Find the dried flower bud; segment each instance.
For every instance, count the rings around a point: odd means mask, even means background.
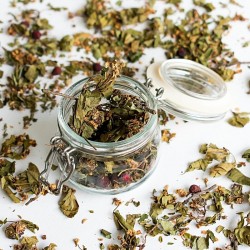
[[[131,177],[129,173],[123,173],[121,176],[122,181],[126,183],[130,183],[131,181]]]
[[[52,75],[60,75],[62,71],[61,68],[62,67],[57,66],[55,67],[54,68],[52,72]]]
[[[34,31],[33,31],[31,35],[33,39],[37,40],[40,39],[41,35],[40,31],[36,30]]]
[[[200,187],[196,185],[191,185],[189,188],[189,192],[192,194],[197,193],[201,191]]]
[[[102,66],[98,63],[94,63],[93,66],[93,70],[94,72],[98,72],[102,70]]]
[[[23,235],[26,228],[26,224],[20,221],[16,221],[18,222],[14,222],[10,224],[10,225],[6,227],[5,232],[6,237],[10,239],[18,239]]]
[[[187,50],[184,48],[182,47],[178,49],[176,53],[177,56],[181,58],[184,58],[187,54]]]

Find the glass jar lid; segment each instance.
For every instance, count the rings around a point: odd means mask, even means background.
[[[157,62],[150,65],[147,70],[147,77],[152,80],[153,88],[150,90],[158,97],[159,107],[172,114],[187,120],[214,121],[223,118],[230,108],[230,95],[222,78],[216,73],[210,69],[200,64],[190,60],[182,59],[171,59],[161,62]]]

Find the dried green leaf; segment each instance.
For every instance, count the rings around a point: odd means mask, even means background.
[[[218,148],[214,145],[210,144],[207,149],[206,153],[205,158],[211,161],[212,160],[216,160],[222,162],[226,161],[227,157],[231,154],[230,153],[226,148]]]
[[[1,183],[2,187],[5,192],[14,203],[20,203],[21,201],[18,197],[17,198],[14,192],[12,192],[12,191],[9,187],[3,176],[1,179]]]
[[[39,227],[35,224],[34,223],[27,220],[20,220],[21,223],[25,224],[26,228],[32,232],[35,233],[35,230],[39,230]]]
[[[65,215],[70,218],[74,217],[77,214],[79,207],[78,203],[74,194],[75,192],[75,190],[69,187],[64,185],[63,187],[61,199],[59,202],[59,204],[60,208],[64,215]]]
[[[219,225],[218,227],[217,225],[216,232],[218,233],[222,232],[224,230],[224,226]]]
[[[15,171],[15,162],[11,162],[6,159],[2,158],[0,158],[0,178],[2,178],[4,176],[10,175],[14,173]]]
[[[195,161],[191,163],[190,163],[186,171],[187,172],[193,171],[196,170],[200,170],[205,171],[210,163],[211,163],[211,161],[206,159],[200,159]]]
[[[211,168],[210,169],[210,176],[215,177],[217,177],[225,175],[232,169],[236,167],[236,163],[233,163],[224,162],[220,163]]]
[[[112,236],[111,233],[104,229],[101,229],[100,231],[103,236],[108,239],[111,239]]]
[[[32,247],[36,246],[36,245],[38,242],[38,240],[36,236],[32,236],[30,237],[23,237],[20,241],[21,244],[25,246],[27,250],[32,250]]]
[[[72,37],[68,35],[65,36],[60,40],[58,44],[60,49],[60,50],[65,51],[71,51],[73,44],[74,41]]]
[[[238,183],[239,184],[246,185],[250,186],[250,177],[248,177],[241,173],[238,169],[234,168],[227,174],[227,177],[234,182]]]
[[[50,243],[50,245],[42,249],[45,250],[56,250],[57,245],[53,243]]]
[[[0,153],[3,156],[8,157],[12,159],[22,159],[26,157],[30,152],[29,146],[36,146],[36,141],[31,139],[30,139],[29,135],[25,134],[17,136],[13,135],[10,135],[12,136],[8,139],[7,139],[3,142],[2,147]]]
[[[250,161],[250,149],[247,150],[243,153],[242,158],[245,158],[249,163]]]
[[[250,120],[249,113],[244,112],[238,113],[233,112],[233,117],[228,120],[228,123],[233,126],[238,127],[244,127],[246,124],[250,122]]]
[[[175,235],[176,233],[176,229],[175,231],[174,224],[172,222],[165,220],[160,220],[158,221],[162,227],[163,231],[164,234],[167,235]]]
[[[204,250],[209,248],[209,241],[208,237],[202,237],[191,235],[187,233],[186,232],[183,236],[183,244],[186,246],[196,250]]]
[[[250,246],[250,226],[243,226],[245,227],[237,228],[235,229],[234,232],[237,239],[240,244],[245,244],[249,246]]]
[[[125,232],[129,230],[133,230],[133,226],[126,222],[126,221],[120,213],[119,210],[115,210],[113,213],[115,223],[118,230],[123,229]]]

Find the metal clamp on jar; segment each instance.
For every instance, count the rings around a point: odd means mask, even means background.
[[[135,187],[148,178],[156,168],[159,158],[159,150],[161,139],[160,124],[159,126],[157,115],[150,115],[147,123],[140,132],[127,139],[114,142],[107,142],[87,141],[72,130],[68,124],[74,102],[74,98],[63,98],[59,106],[58,125],[60,135],[51,139],[52,148],[47,158],[44,171],[41,173],[40,178],[44,185],[50,186],[48,179],[50,167],[56,159],[62,172],[62,175],[54,191],[55,194],[59,194],[63,184],[68,180],[82,189],[108,194],[113,194],[123,192]],[[204,66],[192,61],[183,59],[173,59],[163,62],[154,63],[148,67],[147,74],[148,79],[144,85],[133,79],[123,76],[119,77],[116,81],[114,87],[122,92],[140,97],[143,101],[147,102],[149,108],[156,111],[160,108],[167,112],[187,120],[210,121],[218,120],[224,117],[229,108],[230,100],[230,96],[223,81],[220,76],[213,71]],[[87,77],[71,86],[65,93],[68,96],[77,97],[85,83],[89,82]]]

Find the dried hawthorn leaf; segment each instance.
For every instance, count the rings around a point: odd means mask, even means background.
[[[132,226],[128,223],[126,221],[120,213],[119,210],[115,210],[113,213],[115,223],[118,230],[123,229],[125,232],[129,230],[133,230],[133,226]]]
[[[59,202],[59,204],[60,208],[64,215],[65,215],[70,218],[74,217],[77,214],[79,207],[78,203],[74,194],[75,192],[75,190],[69,187],[64,185],[63,187],[61,199]]]
[[[21,223],[25,224],[26,228],[32,232],[35,233],[35,230],[39,230],[39,227],[35,224],[34,223],[27,220],[21,220]]]
[[[20,241],[20,243],[26,247],[28,249],[32,249],[32,247],[36,246],[36,245],[38,242],[38,240],[36,236],[32,236],[30,237],[23,237]]]
[[[8,157],[12,159],[24,159],[30,152],[30,146],[36,147],[36,141],[32,139],[30,139],[29,135],[25,134],[23,134],[18,136],[12,135],[11,136],[11,137],[7,139],[3,142],[2,147],[0,153],[3,156]]]
[[[218,227],[217,225],[216,232],[218,233],[222,232],[224,230],[224,226],[219,225]]]
[[[56,250],[57,245],[53,243],[50,243],[49,246],[48,246],[42,249],[45,250]]]
[[[243,153],[242,158],[245,158],[249,163],[250,161],[250,149],[247,150]]]
[[[189,247],[193,249],[200,250],[204,250],[209,248],[209,239],[207,236],[206,238],[204,237],[195,236],[188,233],[184,233],[183,238],[183,242],[184,246]]]
[[[205,171],[210,163],[211,163],[211,161],[206,159],[201,159],[197,160],[189,164],[188,169],[187,167],[186,172],[188,172],[196,170],[200,170]]]
[[[111,239],[112,236],[111,233],[104,229],[101,229],[100,231],[103,236],[108,239]]]
[[[250,120],[249,113],[244,112],[238,113],[233,112],[233,117],[228,120],[228,123],[233,126],[238,127],[244,127],[246,124],[250,122]]]
[[[250,246],[250,226],[243,226],[245,227],[237,228],[235,229],[234,232],[237,239],[240,244],[245,244],[249,246]]]
[[[205,158],[209,160],[216,160],[221,162],[222,161],[226,161],[227,157],[231,154],[230,153],[226,148],[218,148],[214,145],[210,144],[207,149],[206,153]]]
[[[210,169],[210,176],[215,177],[226,175],[230,170],[236,167],[236,163],[234,163],[222,162],[211,168]]]
[[[6,159],[2,158],[0,158],[0,178],[2,178],[4,176],[10,175],[14,173],[15,171],[15,162],[11,162]]]
[[[193,0],[193,2],[195,5],[203,7],[205,10],[209,12],[215,9],[214,5],[211,3],[206,3],[206,1],[204,0]]]
[[[163,232],[164,234],[169,235],[175,235],[176,233],[176,229],[175,231],[174,224],[172,222],[165,220],[159,220],[160,225],[162,226]]]
[[[250,177],[248,177],[241,173],[238,169],[234,168],[227,174],[227,177],[234,182],[238,183],[239,184],[246,185],[250,186]]]
[[[219,240],[215,237],[215,236],[213,232],[211,230],[207,230],[207,235],[209,238],[209,240],[210,238],[213,243]]]

